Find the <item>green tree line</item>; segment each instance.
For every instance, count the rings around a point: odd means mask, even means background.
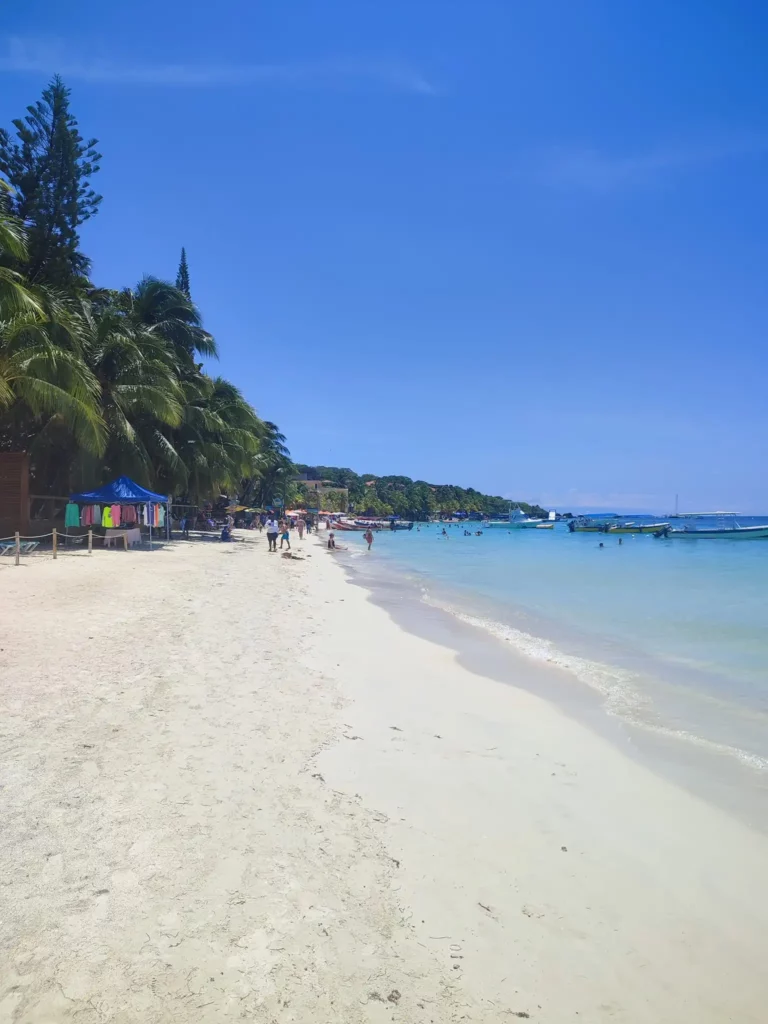
[[[423,519],[436,514],[449,515],[458,511],[479,512],[491,515],[505,515],[509,509],[509,499],[484,494],[472,488],[463,488],[453,485],[437,485],[403,476],[377,476],[373,474],[358,474],[347,468],[296,464],[298,474],[307,474],[311,479],[327,481],[329,486],[348,488],[349,503],[359,514],[384,515],[397,515],[411,519]],[[545,518],[548,512],[539,506],[521,502],[515,502],[527,514]],[[318,498],[299,482],[297,500],[314,504]],[[328,505],[338,503],[332,492],[323,499],[324,507],[336,511]]]
[[[101,162],[97,140],[85,140],[70,107],[70,92],[58,75],[9,130],[0,130],[0,450],[29,452],[33,492],[58,495],[97,486],[124,474],[157,491],[200,500],[228,492],[262,504],[284,490],[294,474],[284,439],[276,425],[262,420],[233,383],[204,371],[200,359],[216,359],[219,345],[204,328],[201,313],[191,297],[189,268],[183,248],[176,283],[149,276],[122,290],[99,288],[90,280],[90,261],[81,248],[80,227],[97,214],[102,198],[91,185]]]

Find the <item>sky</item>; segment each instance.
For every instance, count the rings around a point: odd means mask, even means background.
[[[30,0],[6,13],[0,35],[0,125],[10,126],[56,71],[64,76],[83,135],[97,138],[104,161],[93,183],[105,201],[81,234],[97,285],[129,286],[146,274],[174,279],[182,244],[188,252],[193,297],[221,348],[217,371],[237,383],[261,415],[281,425],[296,461],[452,483],[551,507],[667,511],[721,508],[768,514],[768,7],[763,0],[542,0],[533,4],[508,0],[234,0],[218,5],[191,0],[118,3]]]

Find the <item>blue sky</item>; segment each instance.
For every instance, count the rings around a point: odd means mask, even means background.
[[[188,250],[193,293],[221,347],[220,371],[239,384],[260,412],[283,426],[296,459],[465,485],[558,507],[601,506],[668,511],[679,491],[681,508],[724,507],[768,512],[766,381],[768,376],[768,8],[761,0],[708,3],[701,0],[553,0],[528,4],[511,0],[334,0],[208,3],[180,0],[126,5],[29,0],[5,17],[0,48],[0,124],[20,115],[55,70],[66,78],[84,134],[97,137],[105,160],[95,183],[105,198],[100,214],[82,233],[98,284],[124,287],[146,273],[174,277],[182,243]]]

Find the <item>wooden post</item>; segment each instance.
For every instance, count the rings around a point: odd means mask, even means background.
[[[128,543],[127,532],[123,532],[124,547],[124,549],[127,553],[128,549]]]
[[[57,532],[56,528],[52,528],[52,541],[53,555],[54,561],[57,557]]]
[[[92,545],[93,535],[92,528],[89,528],[88,533],[88,550],[89,556],[92,552]]]
[[[19,531],[15,531],[15,564],[17,567],[20,563],[20,535]]]

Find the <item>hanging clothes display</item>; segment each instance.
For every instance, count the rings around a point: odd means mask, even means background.
[[[97,504],[88,504],[81,506],[71,500],[65,507],[65,527],[81,526],[85,527],[100,526],[106,529],[137,527],[143,525],[158,529],[164,529],[167,524],[167,506],[159,503],[125,504],[116,503],[102,507]]]
[[[101,507],[98,505],[88,505],[84,506],[80,514],[80,526],[86,526],[101,525]]]

